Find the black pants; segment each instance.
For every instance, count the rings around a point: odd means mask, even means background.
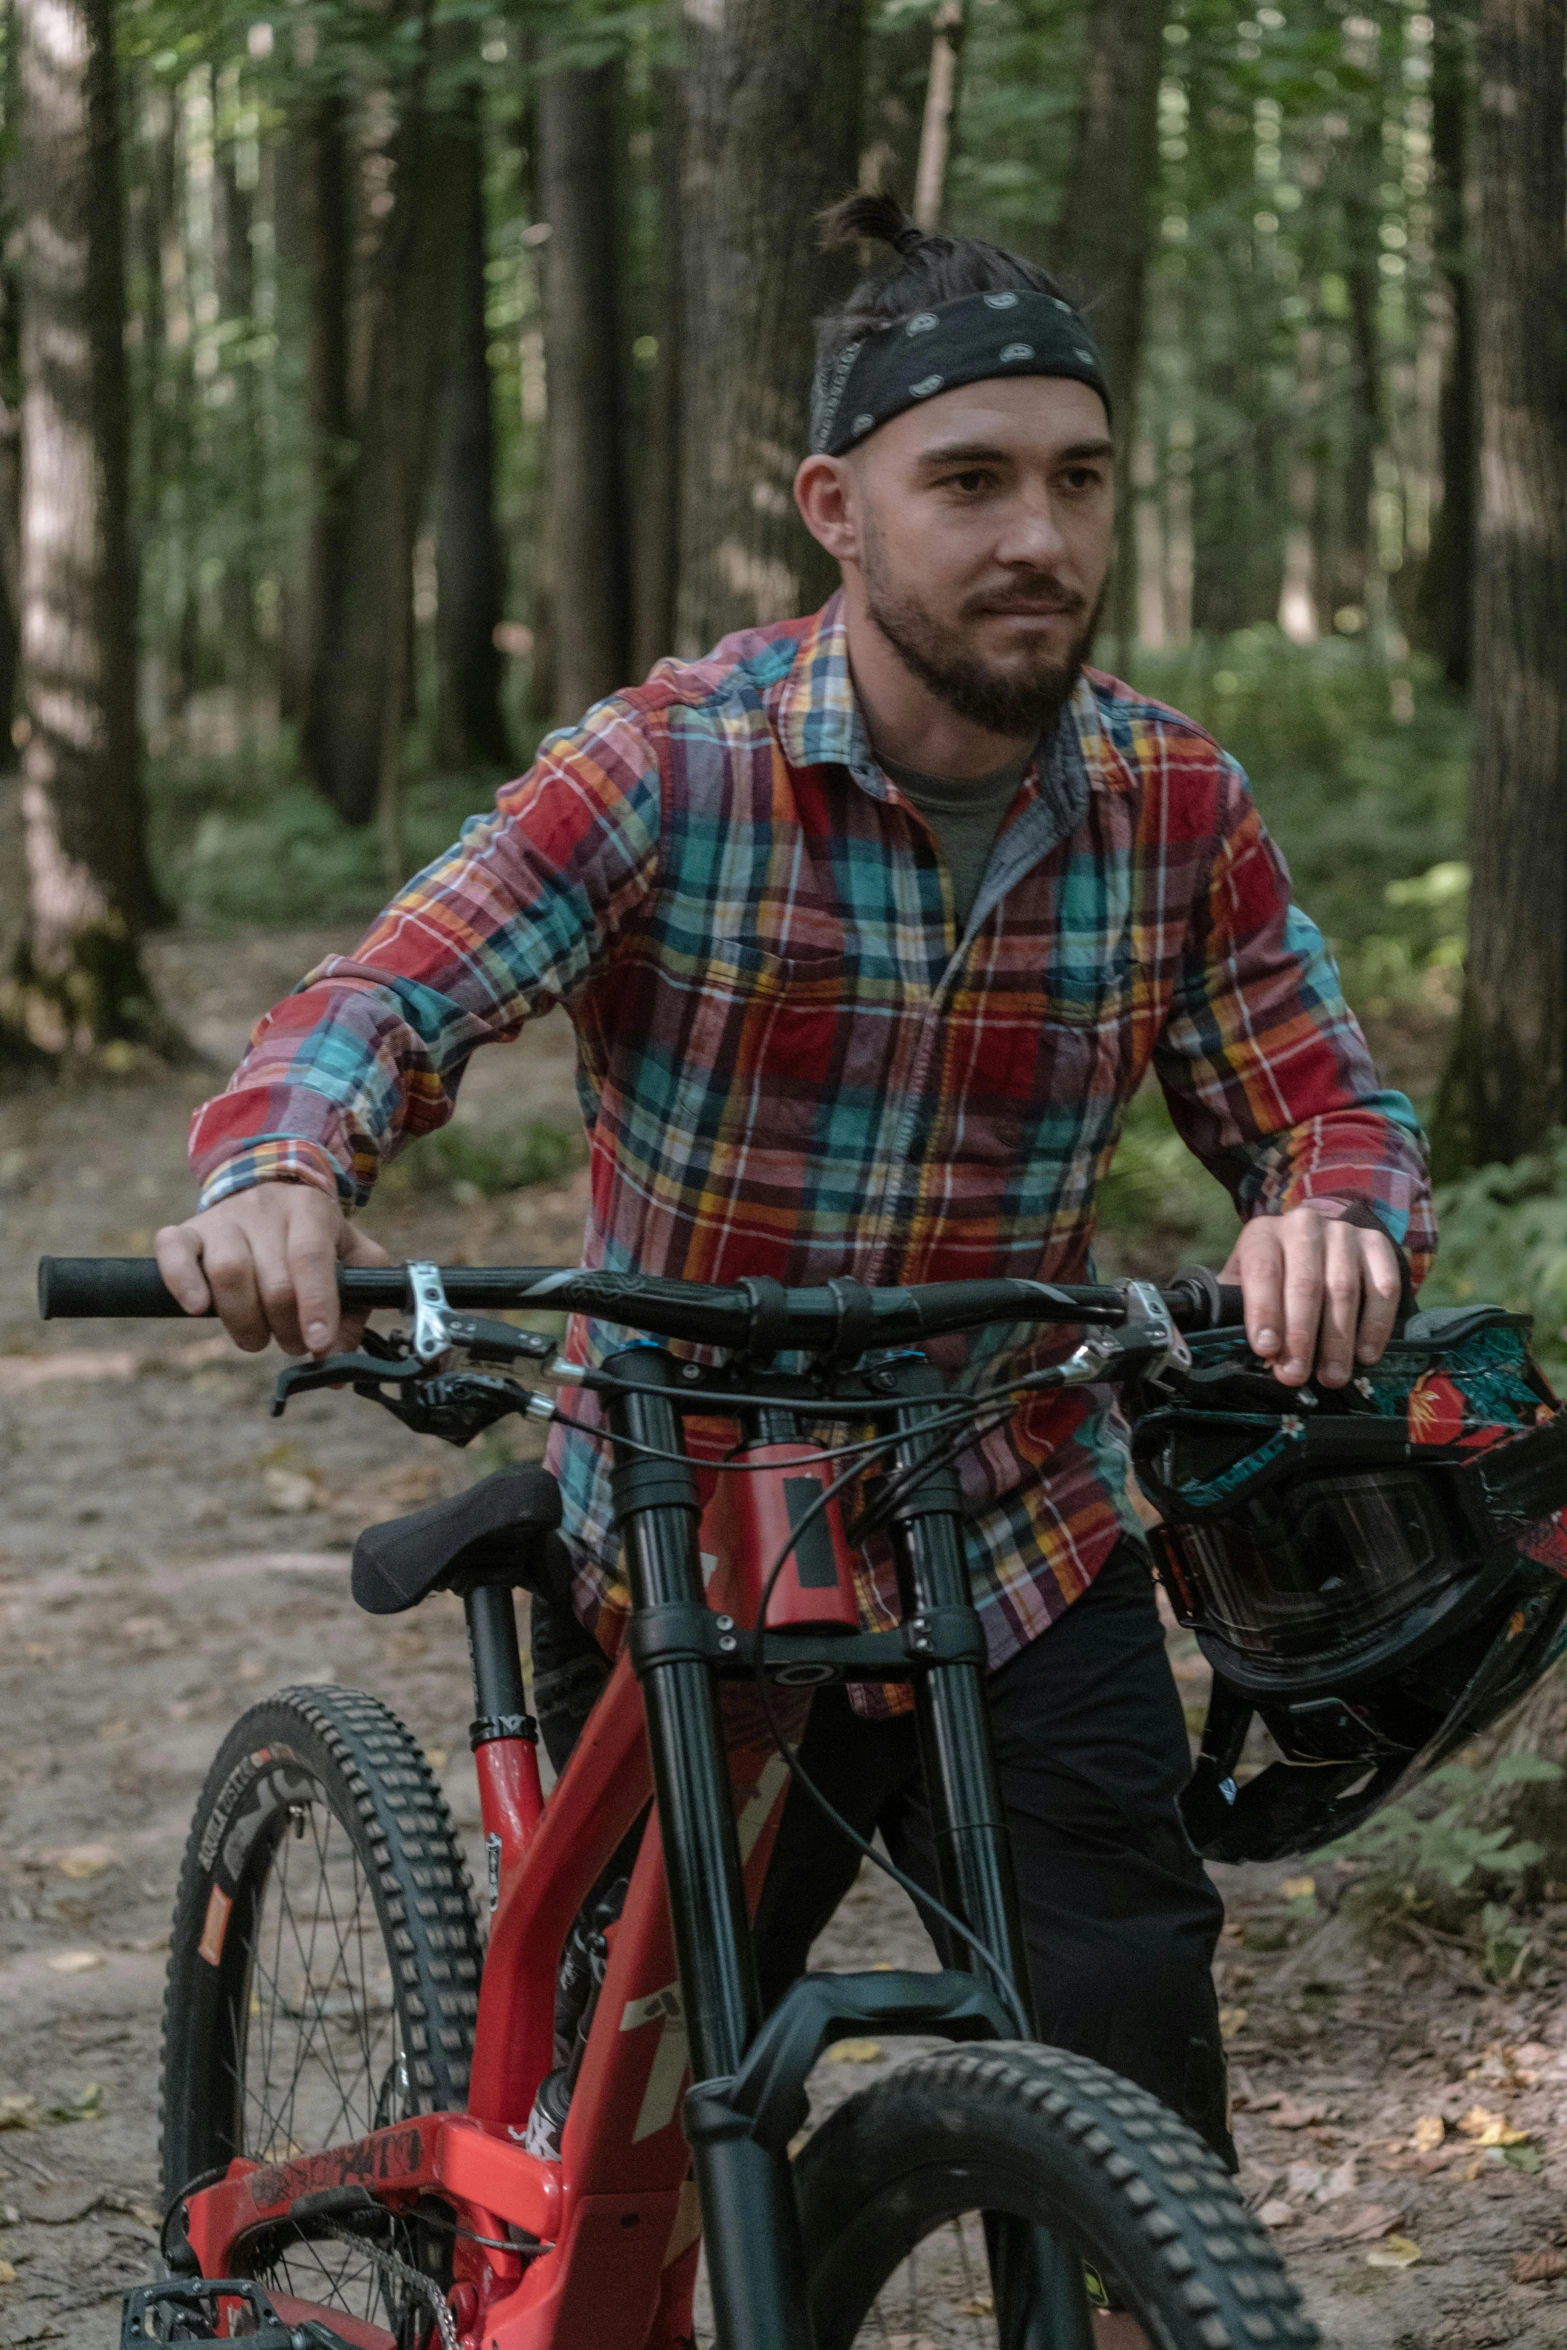
[[[1176,1800],[1190,1769],[1184,1721],[1167,1660],[1148,1566],[1137,1547],[1123,1543],[1063,1619],[992,1675],[987,1683],[1001,1790],[1012,1843],[1041,2034],[1044,2041],[1092,2056],[1140,2084],[1183,2115],[1233,2167],[1236,2157],[1226,2124],[1225,2067],[1210,1967],[1224,1910],[1182,1827]],[[870,1721],[854,1714],[842,1690],[817,1692],[800,1753],[805,1768],[863,1836],[879,1832],[896,1863],[936,1890],[912,1716]],[[857,1875],[861,1856],[828,1826],[800,1788],[791,1786],[756,1919],[756,1948],[768,2008],[804,1968],[809,1950]],[[563,1760],[606,1670],[575,1623],[535,1609],[535,1694],[551,1755]]]

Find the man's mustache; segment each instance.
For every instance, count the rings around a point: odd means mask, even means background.
[[[1051,576],[1043,576],[1026,584],[1014,582],[1009,588],[973,600],[968,607],[970,614],[992,614],[1056,612],[1074,613],[1087,611],[1087,598]]]

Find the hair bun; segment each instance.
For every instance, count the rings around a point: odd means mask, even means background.
[[[898,197],[885,186],[855,191],[821,213],[818,223],[821,247],[828,250],[863,241],[883,242],[905,257],[911,257],[925,245],[925,234],[905,211]]]

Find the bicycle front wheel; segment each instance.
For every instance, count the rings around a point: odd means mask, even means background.
[[[1000,2342],[983,2215],[1002,2215],[1050,2230],[1099,2275],[1114,2279],[1118,2299],[1161,2350],[1301,2350],[1319,2340],[1272,2246],[1215,2154],[1157,2100],[1090,2059],[1021,2042],[947,2051],[915,2059],[837,2109],[802,2148],[796,2166],[817,2349],[996,2350]]]
[[[482,1953],[466,1868],[441,1791],[419,1746],[402,1722],[374,1697],[338,1687],[291,1688],[247,1711],[223,1743],[197,1805],[175,1907],[164,2018],[161,2151],[169,2206],[239,2156],[275,2163],[346,2142],[414,2114],[465,2106]],[[422,2219],[291,2227],[244,2250],[244,2273],[304,2303],[377,2321],[409,2348],[429,2338],[431,2287],[451,2282],[452,2224],[440,2207]]]

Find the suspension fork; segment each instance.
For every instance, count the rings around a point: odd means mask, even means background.
[[[811,2350],[802,2247],[790,2162],[725,2124],[705,2128],[702,2117],[718,2109],[760,2020],[760,2004],[716,1688],[708,1665],[695,1656],[651,1663],[640,1676],[693,2083],[686,2125],[701,2199],[718,2350]],[[656,1460],[617,1441],[613,1474],[615,1514],[625,1545],[633,1627],[652,1610],[705,1607],[697,1540],[700,1506],[694,1473],[684,1457],[683,1422],[674,1399],[681,1366],[666,1350],[641,1345],[609,1359],[605,1371],[672,1394],[611,1394],[607,1410],[611,1436],[682,1457]]]
[[[934,1664],[915,1681],[915,1712],[941,1898],[1005,1968],[1030,2031],[1038,2033],[1013,1858],[997,1781],[983,1672],[971,1663]],[[1046,2230],[988,2213],[985,2222],[1001,2350],[1092,2350],[1093,2332],[1079,2257]],[[961,1483],[955,1461],[928,1471],[893,1509],[892,1542],[904,1618],[973,1605],[963,1535]],[[940,1442],[928,1426],[940,1413],[944,1387],[940,1374],[925,1361],[908,1356],[883,1367],[886,1388],[907,1399],[896,1419],[895,1475],[917,1470]],[[950,1964],[986,1973],[975,1952],[954,1940]]]

